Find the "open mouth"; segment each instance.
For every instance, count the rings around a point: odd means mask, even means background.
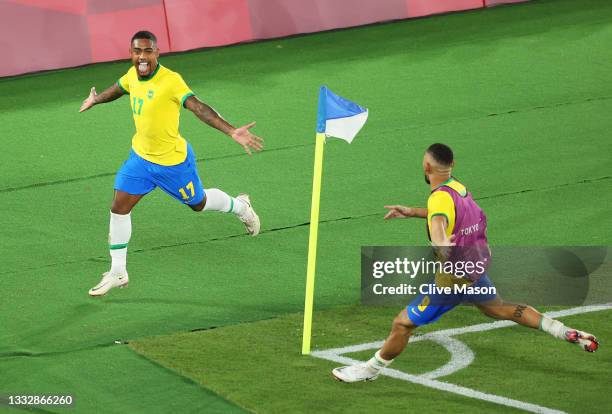
[[[139,74],[144,75],[145,75],[148,73],[149,69],[149,64],[146,62],[139,62],[138,66],[138,70]]]

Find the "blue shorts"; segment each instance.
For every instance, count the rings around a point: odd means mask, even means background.
[[[188,143],[186,160],[180,164],[172,166],[164,166],[147,161],[131,150],[129,157],[123,164],[117,173],[115,178],[114,189],[137,195],[144,195],[158,187],[184,204],[195,205],[201,203],[205,196],[205,192],[197,171],[194,152]]]
[[[410,320],[417,326],[428,324],[436,321],[444,314],[462,303],[480,303],[490,301],[496,298],[496,294],[492,293],[481,294],[459,293],[443,294],[445,293],[430,293],[429,295],[421,294],[414,299],[407,307],[407,313]],[[490,288],[495,287],[485,272],[476,282],[468,286],[482,288]]]

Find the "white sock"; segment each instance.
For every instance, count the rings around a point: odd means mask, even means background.
[[[367,361],[366,365],[371,369],[377,371],[379,371],[391,364],[394,360],[387,360],[383,359],[380,355],[380,351],[379,349],[371,359]]]
[[[230,196],[221,190],[214,188],[205,190],[206,198],[206,203],[203,211],[215,211],[227,213],[232,213],[238,216],[242,216],[246,210],[247,205],[242,201]]]
[[[112,260],[111,273],[116,273],[121,274],[126,273],[127,248],[131,235],[131,217],[129,213],[125,215],[116,214],[111,212],[110,214],[109,237],[109,247]]]
[[[561,339],[565,339],[565,332],[569,329],[564,324],[557,320],[549,318],[543,315],[540,324],[540,330],[544,331],[557,338]]]

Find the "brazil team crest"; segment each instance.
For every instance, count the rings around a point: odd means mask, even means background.
[[[149,101],[150,100],[152,99],[154,95],[154,91],[153,90],[149,90],[148,93],[147,98],[148,96]]]

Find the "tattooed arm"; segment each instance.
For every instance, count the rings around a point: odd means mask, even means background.
[[[260,152],[263,148],[263,139],[251,133],[249,129],[255,126],[255,121],[249,124],[239,128],[235,128],[223,118],[222,118],[218,112],[208,105],[200,100],[195,96],[191,96],[185,100],[184,106],[198,117],[201,121],[214,128],[217,129],[230,137],[240,145],[241,145],[247,154],[251,155],[251,148]]]

